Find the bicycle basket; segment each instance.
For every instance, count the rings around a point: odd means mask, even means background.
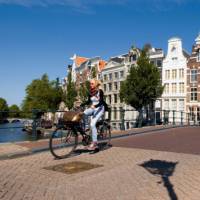
[[[83,112],[72,111],[68,111],[64,113],[63,118],[62,120],[68,122],[80,122],[82,118],[83,114]]]

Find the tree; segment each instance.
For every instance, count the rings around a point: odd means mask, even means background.
[[[76,102],[77,92],[75,86],[76,85],[72,82],[72,78],[71,69],[69,68],[68,74],[67,87],[66,102],[65,100],[66,105],[70,111],[73,108],[74,104],[75,100]]]
[[[10,106],[9,109],[9,117],[19,117],[20,115],[20,111],[19,107],[15,104],[14,104]]]
[[[92,78],[96,78],[97,74],[97,72],[95,67],[92,67],[91,70]]]
[[[0,122],[8,116],[8,111],[9,111],[7,103],[5,99],[1,98],[0,99]],[[1,112],[4,111],[6,112]]]
[[[88,99],[89,90],[90,86],[90,82],[88,81],[86,81],[79,89],[79,96],[82,103],[85,103]]]
[[[26,88],[26,96],[22,104],[22,110],[26,112],[28,112],[34,109],[47,110],[54,110],[58,109],[59,104],[62,100],[63,98],[63,94],[62,89],[59,85],[58,82],[59,80],[58,79],[55,81],[49,81],[48,75],[46,74],[45,74],[40,78],[42,79],[36,79],[31,82]]]
[[[137,61],[137,65],[135,66],[131,66],[129,75],[128,75],[126,79],[122,84],[120,90],[120,96],[121,100],[135,108],[139,113],[138,122],[138,123],[139,128],[142,124],[142,109],[146,106],[153,102],[162,95],[163,89],[164,89],[161,83],[160,78],[160,74],[158,68],[150,62],[150,61],[146,54],[146,51],[143,49],[140,56]]]

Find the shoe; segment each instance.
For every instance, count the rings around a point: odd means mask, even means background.
[[[87,148],[88,150],[93,151],[97,149],[98,149],[98,147],[97,142],[92,142]]]

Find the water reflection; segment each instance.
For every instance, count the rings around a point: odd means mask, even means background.
[[[0,124],[0,143],[7,142],[23,141],[28,140],[34,140],[34,137],[28,134],[26,133],[28,132],[22,131],[24,124],[19,122],[15,122],[17,123],[12,123]]]

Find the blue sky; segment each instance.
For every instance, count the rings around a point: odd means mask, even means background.
[[[106,60],[111,56],[117,55],[127,52],[132,44],[141,48],[147,42],[158,48],[163,48],[166,54],[167,46],[167,42],[170,37],[177,36],[181,38],[183,42],[183,47],[190,53],[195,39],[200,31],[200,0],[0,0],[0,97],[6,99],[9,105],[15,104],[20,105],[25,96],[25,88],[33,79],[40,78],[44,73],[48,74],[51,80],[56,79],[56,77],[63,78],[66,74],[66,66],[72,62],[68,59],[75,53],[87,57],[100,56]]]

